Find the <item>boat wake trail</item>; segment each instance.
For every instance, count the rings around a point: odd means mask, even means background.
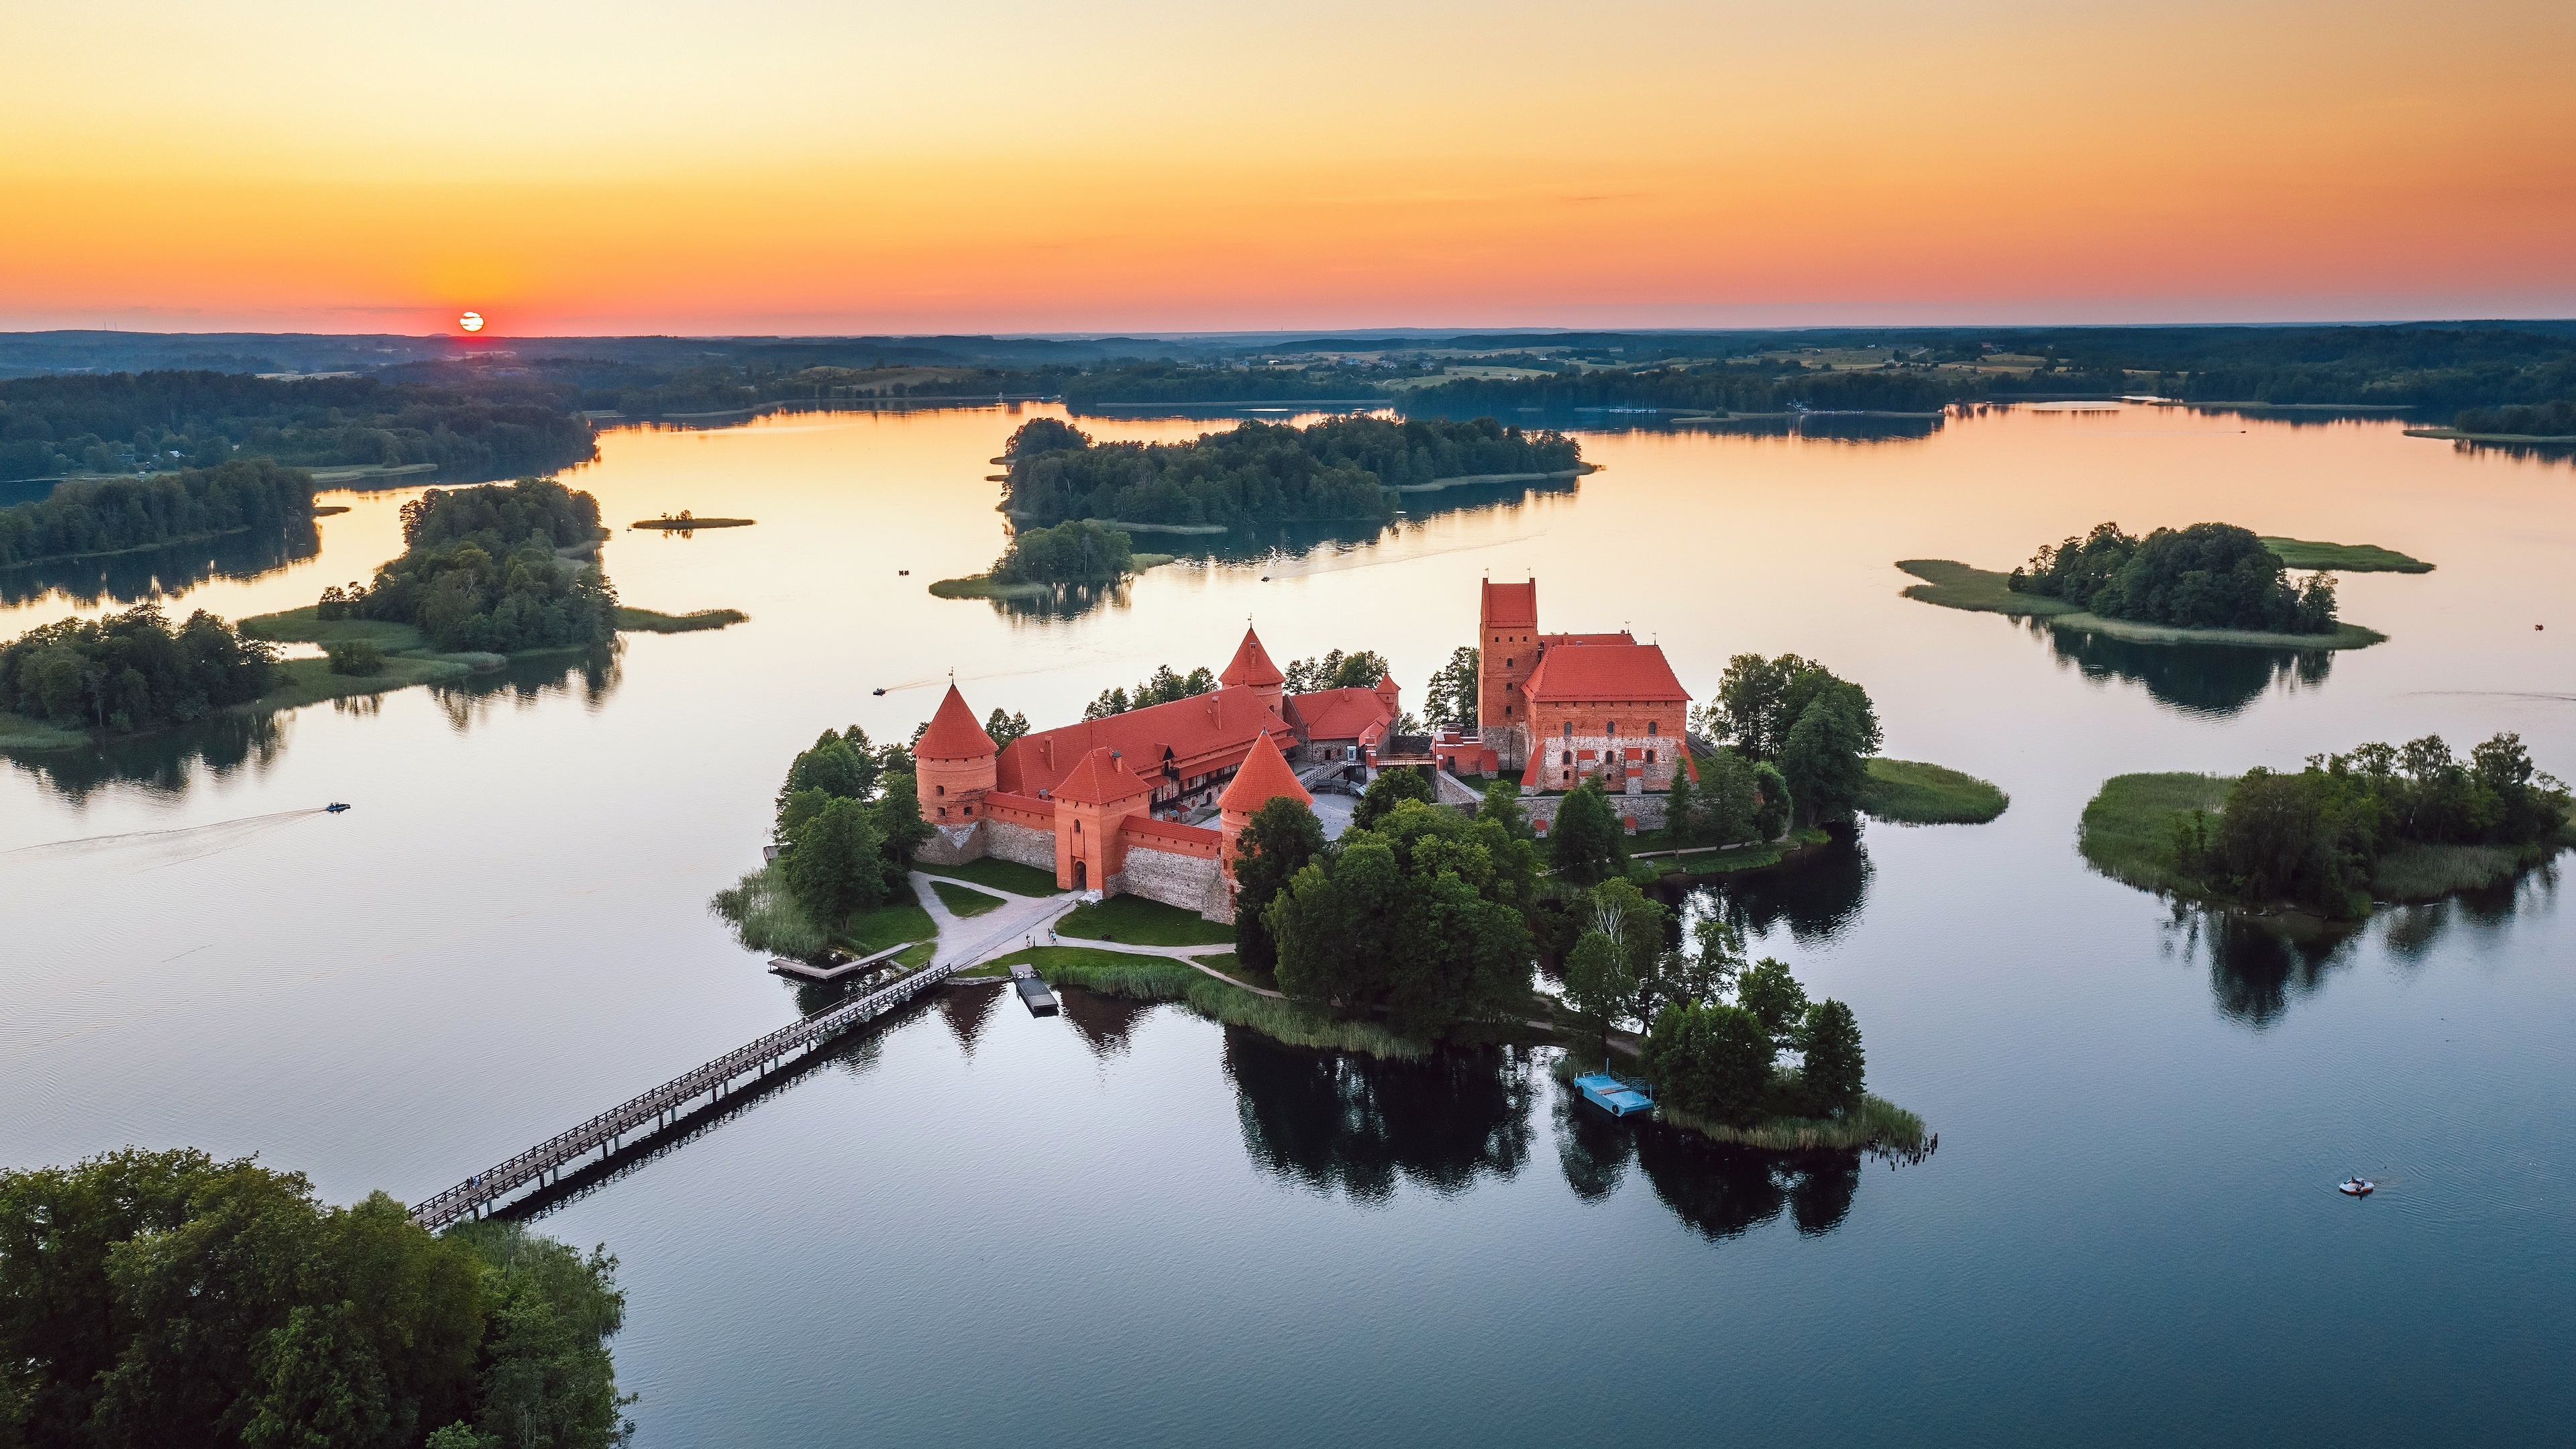
[[[27,864],[66,857],[117,851],[141,851],[166,856],[152,864],[168,865],[201,858],[237,847],[298,820],[325,813],[321,806],[167,830],[133,832],[47,843],[0,851],[0,865]]]

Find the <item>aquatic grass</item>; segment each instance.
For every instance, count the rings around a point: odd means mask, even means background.
[[[1057,886],[1053,872],[994,857],[982,857],[959,865],[916,865],[924,874],[961,880],[1022,896],[1043,897],[1063,894],[1067,888]]]
[[[2009,795],[1990,783],[1940,765],[1871,757],[1866,763],[1867,778],[1859,803],[1860,810],[1879,820],[1912,825],[1988,822],[1998,817],[2009,805]]]
[[[970,918],[999,908],[1005,903],[1003,899],[989,893],[944,881],[934,879],[931,883],[935,894],[951,913],[961,918]]]
[[[817,956],[827,947],[826,935],[796,901],[772,863],[745,874],[734,887],[718,891],[710,902],[709,910],[732,926],[740,943],[747,949],[801,959]]]
[[[2065,599],[2010,591],[2005,573],[1977,569],[1954,560],[1900,560],[1895,567],[1926,581],[1901,589],[1900,596],[1952,609],[2046,618],[2052,627],[2100,633],[2131,642],[2162,644],[2205,644],[2335,650],[2367,647],[2385,641],[2388,636],[2356,624],[2338,623],[2332,631],[2314,634],[2172,627],[2098,616]]]
[[[1223,983],[1169,958],[1139,956],[1099,948],[1055,946],[1023,950],[1000,958],[995,965],[1029,962],[1050,985],[1073,986],[1130,999],[1176,1003],[1220,1024],[1243,1027],[1289,1045],[1411,1060],[1429,1055],[1428,1044],[1399,1036],[1374,1021],[1343,1021],[1321,1016],[1293,1002],[1272,999]]]
[[[2376,545],[2323,542],[2262,535],[2260,542],[2288,568],[2302,570],[2322,570],[2340,572],[2380,572],[2425,573],[2433,571],[2434,565]]]
[[[2045,616],[2080,612],[2080,606],[2051,596],[2011,592],[2005,573],[1978,569],[1955,560],[1912,559],[1898,561],[1894,567],[1925,581],[1902,589],[1900,596],[1948,608],[2022,616]]]
[[[2520,870],[2564,848],[2555,843],[2525,848],[2483,845],[2408,844],[2386,852],[2376,864],[2370,887],[2373,897],[2383,901],[2418,902],[2435,900],[2457,892],[2499,884],[2512,878]]]
[[[1232,945],[1236,938],[1233,926],[1207,921],[1193,912],[1132,895],[1117,895],[1076,907],[1056,924],[1059,936],[1161,946]]]
[[[705,609],[682,615],[674,615],[646,609],[622,606],[617,611],[615,628],[621,632],[646,632],[664,634],[720,629],[748,621],[749,615],[736,609]]]
[[[2120,775],[2106,781],[2082,812],[2077,834],[2078,850],[2089,866],[2100,873],[2142,890],[2173,892],[2189,885],[2173,873],[2171,858],[2174,819],[2193,810],[2219,811],[2235,781],[2233,777],[2177,772]]]
[[[1925,1151],[1931,1140],[1921,1116],[1866,1092],[1857,1106],[1833,1118],[1776,1117],[1744,1127],[1711,1122],[1659,1102],[1653,1113],[1657,1121],[1696,1132],[1715,1141],[1773,1152],[1858,1151],[1895,1155],[1913,1155]]]

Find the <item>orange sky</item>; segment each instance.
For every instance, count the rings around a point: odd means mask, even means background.
[[[1326,328],[1359,325],[1720,325],[1855,321],[2264,319],[2576,315],[2576,7],[2559,0],[2108,5],[2052,0],[1817,0],[1681,4],[1124,4],[564,3],[83,2],[0,12],[0,326],[431,332],[475,306],[503,333]]]

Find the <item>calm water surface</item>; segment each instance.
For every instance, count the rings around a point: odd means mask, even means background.
[[[1966,417],[1919,441],[1592,433],[1580,488],[1425,515],[1375,538],[1236,541],[1228,559],[1159,569],[1097,609],[1050,620],[923,592],[992,558],[1002,538],[987,461],[1029,410],[786,416],[723,431],[615,431],[574,479],[619,523],[685,507],[761,523],[684,539],[620,531],[605,560],[630,604],[747,609],[754,621],[724,633],[631,639],[609,669],[522,671],[468,693],[420,691],[0,773],[0,1162],[57,1162],[119,1144],[195,1144],[310,1172],[326,1196],[420,1195],[791,1018],[800,1003],[702,909],[754,859],[786,759],[825,726],[902,738],[952,669],[972,702],[1054,722],[1158,665],[1221,665],[1248,615],[1278,657],[1380,648],[1409,693],[1473,631],[1476,579],[1538,575],[1548,624],[1652,635],[1704,696],[1733,652],[1809,653],[1871,688],[1896,754],[1991,777],[2015,803],[1988,827],[1866,830],[1854,856],[1726,902],[1811,985],[1859,1012],[1874,1089],[1925,1114],[1942,1139],[1927,1163],[1779,1171],[1574,1115],[1539,1057],[1465,1056],[1403,1068],[1284,1051],[1178,1012],[1079,997],[1068,1018],[1034,1021],[996,992],[955,992],[543,1218],[546,1231],[620,1252],[632,1313],[618,1356],[647,1444],[1508,1442],[2361,1443],[2564,1440],[2575,1406],[2576,938],[2549,871],[2487,899],[2387,914],[2335,952],[2303,956],[2213,930],[2082,869],[2072,827],[2100,779],[2123,770],[2281,766],[2370,739],[2522,731],[2545,767],[2576,775],[2568,466],[2458,452],[2379,423],[2306,426],[2159,410]],[[2348,576],[2343,611],[2393,641],[2336,657],[2117,649],[1901,600],[1895,558],[1948,556],[1998,568],[2108,517],[2134,529],[2220,517],[2269,533],[2384,544],[2440,563],[2432,576]],[[305,603],[398,550],[395,493],[335,494],[318,545],[156,566],[192,606],[233,616]],[[149,584],[114,578],[7,592],[0,637]],[[1096,433],[1185,437],[1207,423],[1095,419]],[[2359,1204],[2329,1186],[2357,1168],[2387,1185]]]

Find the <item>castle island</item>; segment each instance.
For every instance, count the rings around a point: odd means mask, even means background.
[[[1394,733],[1401,711],[1396,683],[1289,695],[1285,677],[1250,628],[1211,693],[1029,734],[998,747],[953,683],[913,749],[922,818],[937,832],[916,854],[925,865],[954,865],[989,856],[1050,871],[1060,889],[1148,898],[1230,924],[1235,918],[1235,841],[1254,813],[1283,795],[1311,808],[1311,785],[1365,782],[1387,767],[1430,768],[1442,797],[1473,806],[1481,796],[1459,777],[1518,774],[1525,811],[1536,830],[1548,830],[1563,792],[1596,780],[1621,800],[1627,830],[1659,827],[1676,769],[1698,776],[1684,741],[1690,701],[1658,644],[1639,644],[1629,633],[1549,634],[1539,631],[1535,581],[1481,586],[1478,729],[1417,736]]]

